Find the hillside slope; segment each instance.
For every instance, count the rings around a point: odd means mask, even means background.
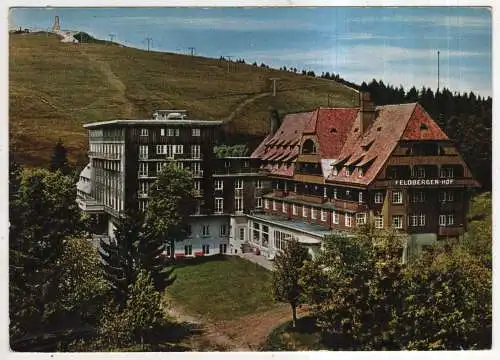
[[[263,137],[267,131],[267,116],[269,106],[274,106],[284,113],[310,110],[319,106],[327,106],[330,95],[330,106],[356,107],[358,99],[354,91],[334,81],[303,76],[287,72],[257,67],[251,65],[230,63],[230,72],[226,61],[168,53],[152,52],[105,43],[75,45],[60,42],[55,35],[43,33],[10,35],[9,78],[9,114],[11,155],[22,164],[43,166],[48,164],[53,146],[60,137],[69,150],[71,161],[84,164],[86,160],[87,139],[82,124],[89,122],[123,118],[150,118],[153,109],[187,109],[191,118],[229,121],[228,131],[232,134],[247,134]],[[270,77],[280,77],[277,96],[273,98]]]

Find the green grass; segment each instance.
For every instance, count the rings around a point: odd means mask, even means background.
[[[235,256],[220,256],[210,258],[198,263],[186,262],[177,266],[175,273],[177,277],[174,283],[167,290],[168,297],[183,307],[187,312],[205,317],[211,320],[228,320],[252,313],[260,309],[267,309],[276,304],[272,298],[270,287],[271,283],[271,272],[253,263]]]
[[[255,136],[264,136],[268,129],[268,106],[274,106],[284,113],[305,111],[326,105],[330,94],[331,106],[357,106],[357,98],[352,90],[334,81],[298,75],[288,72],[232,63],[230,72],[227,71],[227,62],[208,58],[142,50],[124,47],[104,41],[100,43],[87,43],[77,46],[67,43],[61,43],[56,36],[43,33],[9,35],[9,105],[10,149],[16,160],[25,165],[43,166],[48,164],[53,146],[60,137],[69,150],[70,161],[82,164],[86,163],[87,140],[82,123],[122,118],[150,118],[153,109],[164,108],[179,108],[188,110],[191,118],[214,120],[226,120],[242,102],[253,98],[256,93],[272,91],[270,77],[280,77],[277,97],[267,95],[243,106],[227,127],[228,139],[235,138],[237,134],[245,133]]]
[[[304,317],[297,320],[296,328],[293,330],[291,321],[285,322],[274,329],[269,335],[266,341],[261,348],[262,351],[298,351],[321,350],[326,350],[327,348],[322,343],[320,334],[316,328],[314,318],[310,317]]]

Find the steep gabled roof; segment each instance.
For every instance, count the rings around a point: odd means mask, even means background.
[[[449,140],[446,134],[442,131],[438,125],[428,114],[423,108],[420,104],[417,104],[413,113],[410,119],[402,136],[401,140]]]
[[[319,154],[321,158],[336,158],[340,152],[348,134],[359,111],[359,108],[320,108],[312,113],[311,117],[304,130],[304,135],[316,135]]]
[[[266,137],[266,138],[257,148],[252,154],[251,157],[260,158],[264,160],[270,158],[271,154],[277,157],[285,152],[290,151],[290,147],[299,144],[304,128],[311,117],[312,112],[305,112],[307,113],[290,114],[286,115],[283,120],[281,125],[275,133],[274,135]]]
[[[373,159],[371,165],[361,178],[355,174],[346,177],[344,170],[340,171],[336,176],[330,175],[327,180],[333,182],[367,185],[373,181],[380,170],[387,160],[401,138],[415,110],[418,105],[416,103],[406,104],[380,106],[376,108],[376,117],[373,123],[364,134],[360,134],[359,122],[355,121],[347,137],[347,139],[338,158],[343,159],[348,158],[361,163],[368,162]]]

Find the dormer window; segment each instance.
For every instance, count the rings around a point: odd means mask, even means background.
[[[308,139],[304,141],[302,148],[302,154],[316,154],[316,146],[313,140],[309,139]]]
[[[359,168],[358,171],[358,175],[359,177],[363,177],[364,175],[364,173],[363,168]]]
[[[338,175],[338,171],[337,167],[333,167],[332,174],[333,176],[337,176]]]
[[[347,177],[351,175],[350,172],[350,171],[349,167],[345,167],[345,176]]]

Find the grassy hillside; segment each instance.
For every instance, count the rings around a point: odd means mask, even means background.
[[[319,106],[327,106],[329,93],[331,106],[357,106],[357,96],[351,89],[330,80],[301,76],[286,72],[243,64],[231,63],[229,73],[227,61],[167,53],[153,52],[118,46],[107,42],[75,45],[61,42],[55,35],[43,33],[26,34],[10,35],[9,80],[9,101],[10,147],[12,156],[23,165],[48,165],[53,145],[60,137],[69,149],[71,161],[84,164],[86,160],[87,140],[82,124],[89,122],[123,118],[150,118],[153,109],[187,109],[191,118],[219,120],[225,120],[229,123],[227,130],[235,140],[242,133],[262,137],[267,131],[267,116],[269,106],[274,106],[284,113],[309,110]],[[272,84],[268,77],[280,77],[277,97],[271,96]]]

